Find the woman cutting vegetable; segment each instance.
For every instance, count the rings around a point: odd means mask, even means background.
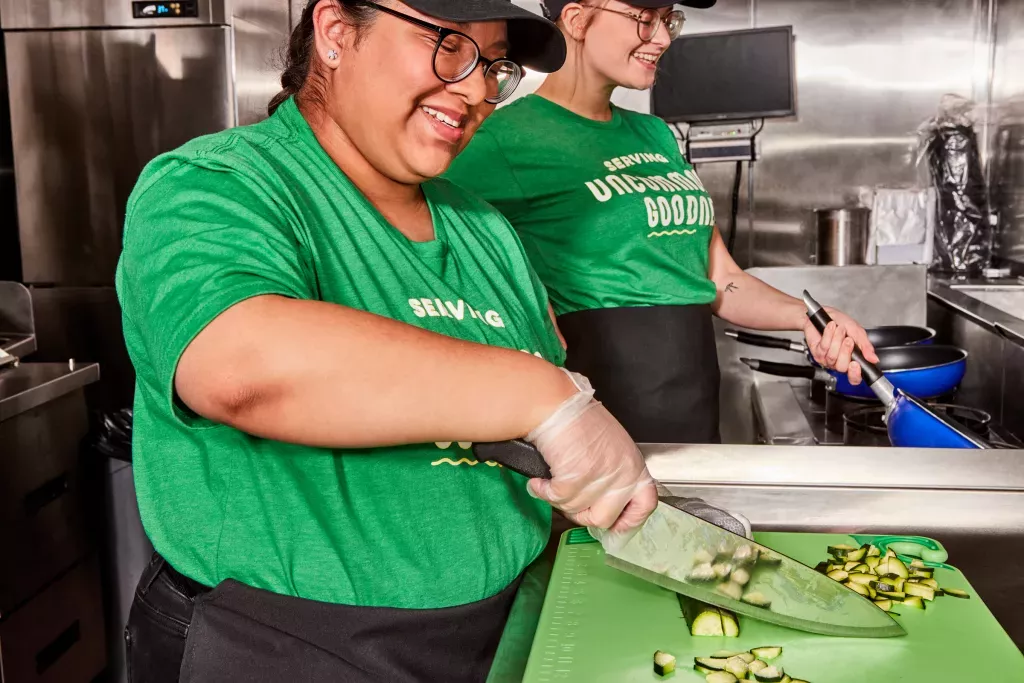
[[[657,499],[642,458],[622,427],[593,398],[585,379],[557,368],[563,358],[543,292],[512,229],[495,210],[447,182],[437,180],[492,108],[516,88],[522,64],[550,72],[564,61],[564,41],[553,25],[503,0],[407,0],[405,4],[312,0],[291,38],[288,65],[268,121],[198,139],[148,165],[130,199],[117,282],[128,346],[137,372],[134,457],[139,506],[147,533],[159,553],[140,581],[126,634],[132,682],[181,681],[477,681],[485,677],[520,576],[548,541],[551,502],[583,525],[625,530],[643,523]],[[551,481],[528,481],[501,467],[472,459],[469,443],[525,436],[537,446],[552,469]]]
[[[802,302],[778,291],[737,267],[715,225],[712,201],[693,169],[681,156],[674,136],[661,119],[617,108],[609,102],[615,87],[646,89],[653,85],[659,59],[682,28],[685,15],[664,0],[569,2],[551,0],[544,5],[561,30],[569,46],[565,67],[548,77],[538,91],[493,114],[451,168],[448,177],[485,198],[512,222],[549,294],[568,348],[567,367],[588,375],[601,399],[638,442],[718,442],[719,373],[711,315],[741,326],[763,330],[803,330],[815,360],[860,382],[860,367],[850,359],[856,341],[870,361],[876,357],[863,329],[846,314],[828,309],[835,322],[820,336],[807,319]],[[716,0],[690,0],[681,4],[707,8]]]

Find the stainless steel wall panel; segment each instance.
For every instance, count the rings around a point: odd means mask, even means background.
[[[1024,439],[1024,348],[1013,341],[1005,340],[1002,351],[1002,366],[1004,370],[1004,385],[1001,421],[1004,426],[1020,438]]]
[[[992,94],[995,118],[994,147],[994,164],[990,175],[993,194],[993,208],[999,213],[1001,229],[998,250],[999,255],[1024,263],[1024,0],[999,0],[997,13],[992,80]]]
[[[855,3],[848,0],[760,0],[756,6],[757,26],[793,24],[796,37],[798,112],[796,120],[769,120],[762,139],[763,161],[756,166],[756,263],[766,265],[808,263],[813,238],[810,209],[853,201],[860,187],[913,184],[925,178],[915,163],[918,124],[934,114],[941,95],[950,92],[972,95],[975,66],[975,39],[980,18],[979,3],[968,0],[938,2],[918,0],[861,0]]]
[[[267,117],[267,104],[280,90],[280,74],[284,66],[284,53],[290,31],[289,18],[289,4],[284,0],[235,0],[232,19],[234,47],[235,87],[237,95],[237,120],[239,126],[257,122]]]
[[[143,166],[158,154],[176,147],[197,136],[234,126],[230,28],[224,27],[186,27],[173,30],[41,31],[7,33],[6,42],[15,144],[14,151],[24,281],[35,283],[111,284],[119,252],[126,202]]]
[[[966,373],[956,396],[956,403],[984,410],[991,414],[994,420],[1001,421],[1002,415],[1004,367],[1002,362],[1004,339],[992,330],[968,319],[941,303],[931,298],[928,303],[928,324],[936,329],[938,341],[961,347],[969,353]]]

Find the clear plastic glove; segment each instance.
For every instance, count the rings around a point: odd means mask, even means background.
[[[527,484],[531,494],[549,502],[576,523],[588,527],[623,532],[639,527],[657,506],[657,491],[640,452],[626,431],[601,403],[593,399],[593,388],[583,375],[567,372],[580,390],[562,404],[552,415],[526,437],[540,452],[551,469],[551,480],[533,479]]]

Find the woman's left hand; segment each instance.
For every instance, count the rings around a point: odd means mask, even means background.
[[[849,316],[842,312],[829,307],[824,308],[833,320],[825,329],[824,334],[819,334],[809,319],[805,322],[803,330],[810,351],[813,357],[821,366],[847,374],[851,383],[857,385],[861,383],[862,377],[860,365],[852,360],[852,354],[856,344],[860,349],[866,360],[877,364],[878,359],[863,327]]]

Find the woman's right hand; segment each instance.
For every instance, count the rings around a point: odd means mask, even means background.
[[[551,480],[533,479],[528,484],[531,494],[547,501],[567,515],[574,522],[584,526],[621,532],[640,526],[654,510],[658,502],[656,489],[639,450],[626,431],[601,403],[593,399],[594,393],[587,379],[575,373],[569,373],[580,391],[563,402],[555,412],[526,437],[540,452],[551,469]]]

